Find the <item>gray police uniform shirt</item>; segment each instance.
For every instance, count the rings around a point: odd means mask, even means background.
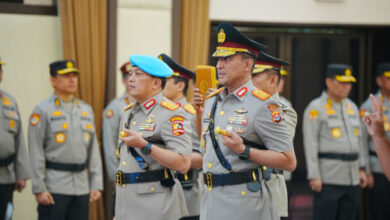
[[[190,189],[183,189],[187,205],[187,208],[189,212],[189,216],[199,216],[200,212],[201,193],[203,189],[202,179],[200,174],[201,174],[200,170],[192,170],[193,174],[193,187]],[[191,128],[192,152],[200,152],[200,147],[199,138],[196,131],[196,123],[195,125],[196,117],[196,111],[192,105],[188,103],[185,97],[181,98],[178,103],[183,108],[188,115],[191,124]]]
[[[297,120],[297,114],[293,108],[291,102],[284,97],[283,96],[279,96],[283,111],[284,112],[287,119],[286,118],[286,123],[290,129],[289,129],[291,133],[293,140],[294,140],[296,130]],[[290,181],[292,176],[292,173],[288,171],[284,171],[283,174],[286,181]]]
[[[52,193],[67,195],[83,195],[88,194],[91,189],[103,190],[102,166],[98,143],[95,131],[94,120],[94,115],[90,106],[81,100],[74,99],[72,111],[64,107],[61,100],[54,94],[36,106],[30,118],[30,122],[28,132],[28,137],[31,163],[33,171],[32,179],[33,187],[33,193],[48,191]],[[62,171],[46,168],[46,161],[64,163],[82,164],[87,162],[87,169],[80,172]]]
[[[30,175],[29,162],[22,129],[20,116],[17,104],[14,98],[3,90],[0,90],[0,158],[4,159],[11,156],[11,155],[15,154],[15,159],[12,163],[7,166],[0,166],[0,184],[8,184],[15,183],[16,180],[28,179]]]
[[[366,172],[369,173],[374,173],[383,174],[383,171],[381,167],[377,156],[376,155],[376,150],[372,139],[367,130],[367,127],[364,125],[362,125],[363,128],[364,146],[366,149],[367,156],[366,165]],[[390,141],[390,101],[382,96],[383,106],[382,108],[384,117],[384,126],[386,134],[386,136]],[[362,117],[365,112],[369,112],[372,113],[372,110],[371,101],[368,97],[361,106],[360,108],[361,114]],[[379,92],[375,93],[376,98],[381,93]]]
[[[102,141],[104,153],[105,163],[106,168],[110,181],[115,181],[115,175],[118,165],[118,159],[116,156],[115,152],[117,148],[119,143],[120,121],[123,110],[131,103],[131,99],[125,92],[122,96],[115,99],[110,102],[104,110],[103,113]]]
[[[271,190],[272,196],[274,203],[278,210],[279,215],[282,217],[288,217],[288,194],[287,190],[286,183],[287,178],[291,179],[291,172],[283,171],[283,174],[279,174],[271,173],[271,178],[266,182]],[[276,92],[272,97],[280,102],[279,106],[283,114],[282,115],[290,134],[290,136],[293,140],[295,133],[296,126],[297,122],[297,114],[294,109],[293,109],[282,100],[281,96]]]
[[[182,108],[169,101],[160,93],[140,104],[137,103],[128,110],[125,111],[121,118],[120,127],[122,131],[131,113],[134,116],[129,125],[129,129],[137,132],[145,138],[151,138],[155,140],[161,140],[165,142],[165,146],[159,145],[157,146],[184,155],[191,156],[191,125],[187,115]],[[126,184],[122,186],[116,184],[116,203],[115,214],[117,220],[144,219],[156,220],[161,219],[165,220],[178,219],[189,214],[188,212],[182,188],[180,182],[174,178],[175,184],[171,187],[163,187],[159,181],[143,183]],[[125,173],[136,173],[145,172],[138,164],[127,148],[126,144],[121,144],[119,149],[120,155],[118,170]],[[141,153],[140,149],[134,149],[149,165],[151,170],[161,170],[165,168],[149,155],[145,155]]]
[[[219,161],[213,148],[210,135],[208,129],[212,106],[215,100],[219,98],[215,113],[214,121],[215,127],[218,127],[235,132],[246,139],[264,146],[271,150],[278,152],[294,151],[290,135],[284,121],[280,117],[280,113],[278,109],[278,102],[263,91],[256,89],[253,85],[251,79],[246,83],[232,93],[228,94],[226,89],[219,90],[219,94],[212,96],[206,100],[202,119],[202,136],[201,145],[205,145],[203,164],[203,172],[216,174],[229,173]],[[221,150],[227,161],[231,164],[232,172],[257,169],[260,175],[259,179],[262,186],[260,190],[256,192],[249,191],[246,183],[235,185],[220,186],[209,188],[205,185],[201,206],[200,219],[204,220],[209,219],[244,219],[248,220],[261,219],[280,219],[274,204],[268,184],[264,184],[260,165],[249,160],[245,161],[239,159],[237,154],[232,151],[227,147],[223,145],[221,136],[216,134],[216,138]]]
[[[304,113],[303,124],[303,133],[305,154],[308,172],[308,179],[320,178],[324,184],[329,184],[354,186],[359,184],[359,167],[364,167],[364,151],[362,147],[362,140],[361,127],[359,113],[357,106],[348,98],[344,99],[339,103],[334,103],[324,90],[321,96],[311,101]],[[336,159],[319,158],[318,153],[332,153],[359,154],[358,160],[352,161],[344,161]]]

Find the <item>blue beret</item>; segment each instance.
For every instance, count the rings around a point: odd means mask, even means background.
[[[130,61],[134,67],[135,66],[136,66],[148,74],[158,77],[167,77],[172,75],[173,74],[173,70],[165,63],[161,60],[153,56],[139,55],[131,55],[130,57]]]

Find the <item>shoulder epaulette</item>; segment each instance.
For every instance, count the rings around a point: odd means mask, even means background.
[[[256,89],[252,91],[252,94],[256,97],[264,101],[270,98],[271,96],[271,95],[264,91],[259,89]]]
[[[161,104],[160,105],[172,111],[178,109],[180,106],[176,104],[169,101],[163,101],[159,103]]]
[[[184,105],[183,108],[184,109],[188,112],[194,115],[196,115],[196,111],[197,112],[194,107],[190,104],[189,105],[188,103]]]
[[[207,100],[209,98],[216,95],[217,94],[218,94],[224,90],[224,87],[221,87],[221,88],[217,90],[214,92],[213,92],[207,96],[206,97]]]
[[[134,106],[135,103],[132,103],[129,105],[124,109],[122,110],[125,111],[126,111],[130,109]]]

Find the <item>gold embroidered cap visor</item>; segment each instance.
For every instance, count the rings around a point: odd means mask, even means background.
[[[255,64],[255,66],[253,70],[252,74],[255,74],[263,72],[266,70],[274,69],[274,70],[278,71],[278,69],[271,65],[265,65]]]
[[[342,82],[351,82],[355,83],[356,82],[356,78],[354,76],[350,75],[351,76],[341,75],[336,75],[335,78],[337,81]]]
[[[71,73],[75,73],[79,74],[79,70],[76,68],[67,68],[65,69],[57,70],[57,74],[60,75],[68,74]]]
[[[212,55],[212,57],[226,57],[234,55],[238,53],[247,53],[251,55],[256,56],[247,49],[241,48],[222,47],[217,47],[215,52]]]

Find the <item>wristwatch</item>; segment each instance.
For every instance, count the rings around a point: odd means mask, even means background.
[[[244,160],[248,160],[249,158],[250,147],[246,145],[245,144],[245,148],[244,152],[238,155],[239,159]]]
[[[151,148],[152,144],[149,142],[147,142],[146,146],[140,149],[142,150],[140,150],[143,154],[147,155],[151,153]]]

